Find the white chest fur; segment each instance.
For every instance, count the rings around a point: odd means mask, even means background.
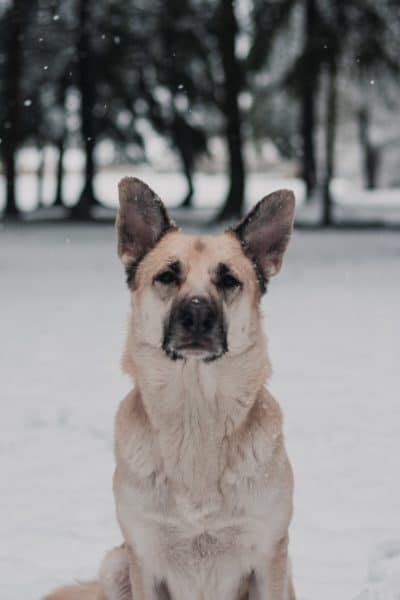
[[[291,513],[290,472],[282,442],[280,409],[264,389],[248,403],[242,396],[230,406],[211,378],[205,387],[198,373],[189,372],[180,377],[184,389],[179,389],[173,379],[170,385],[164,385],[162,397],[147,396],[144,402],[138,393],[128,396],[122,404],[117,419],[116,446],[117,466],[114,485],[118,516],[125,539],[135,550],[144,564],[150,565],[150,577],[166,580],[173,597],[223,600],[235,598],[241,580],[249,574],[255,564],[270,552],[278,539],[284,534]]]

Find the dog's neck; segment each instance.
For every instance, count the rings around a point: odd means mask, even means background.
[[[200,497],[203,489],[210,490],[217,481],[222,466],[218,464],[224,441],[237,431],[245,421],[270,371],[264,335],[260,332],[254,343],[241,353],[234,356],[226,355],[210,363],[195,359],[171,361],[162,350],[135,343],[132,338],[128,342],[124,362],[125,369],[135,379],[135,387],[159,444],[162,459],[168,477],[179,480],[195,496]]]

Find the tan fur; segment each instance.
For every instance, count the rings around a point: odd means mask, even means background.
[[[43,600],[107,600],[101,594],[100,585],[94,581],[89,583],[82,583],[74,585],[70,585],[59,589],[43,598]]]
[[[125,544],[111,551],[104,560],[100,572],[101,600],[295,600],[288,556],[288,530],[292,513],[293,476],[284,446],[281,409],[264,385],[271,371],[259,308],[260,291],[254,267],[234,234],[228,232],[218,236],[191,236],[174,229],[167,232],[139,263],[131,293],[132,310],[123,362],[124,369],[134,380],[134,388],[121,403],[115,421],[115,458],[114,492],[118,519]],[[229,351],[212,363],[189,356],[184,360],[171,360],[161,347],[164,323],[173,302],[186,295],[216,297],[218,293],[213,280],[216,264],[227,264],[243,285],[224,300],[224,314],[229,325],[227,337]],[[178,259],[182,266],[182,280],[179,286],[168,288],[155,282],[155,275]],[[81,597],[78,591],[50,596],[46,600],[91,600],[82,587]],[[118,250],[125,264],[129,264],[129,257],[121,243]]]

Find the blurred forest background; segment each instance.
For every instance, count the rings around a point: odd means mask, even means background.
[[[0,0],[0,208],[4,219],[25,219],[31,214],[77,220],[94,220],[102,203],[95,185],[99,172],[136,173],[138,165],[149,164],[153,172],[181,172],[188,188],[179,200],[189,210],[196,202],[196,173],[227,174],[227,190],[219,196],[212,218],[222,220],[239,216],[244,208],[247,179],[255,173],[265,177],[296,178],[301,184],[303,205],[319,205],[318,224],[330,225],[334,223],[335,178],[345,180],[362,190],[386,189],[386,194],[374,196],[378,203],[389,197],[400,207],[400,0],[185,0]],[[22,186],[23,176],[29,185]]]

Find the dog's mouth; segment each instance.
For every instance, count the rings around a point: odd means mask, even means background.
[[[210,362],[222,356],[227,351],[221,346],[211,342],[199,341],[194,341],[178,344],[171,343],[171,339],[169,342],[163,344],[163,348],[166,353],[171,359],[176,360],[183,359],[183,360],[191,358],[204,360],[206,362]]]
[[[178,352],[190,354],[195,354],[204,352],[208,352],[212,351],[212,344],[198,341],[192,341],[190,342],[183,343],[176,347],[176,349]]]

